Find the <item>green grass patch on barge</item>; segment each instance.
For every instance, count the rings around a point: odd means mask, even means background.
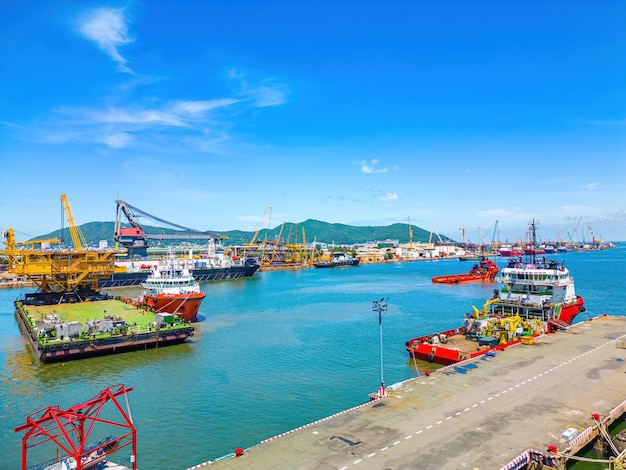
[[[123,338],[157,331],[164,332],[188,329],[189,325],[176,316],[165,314],[168,318],[164,321],[161,315],[161,321],[157,322],[155,313],[148,309],[135,306],[131,302],[118,299],[101,300],[67,303],[62,303],[51,305],[35,305],[16,302],[16,306],[28,324],[33,339],[41,345],[69,343],[82,340],[95,340],[109,338]],[[57,326],[80,322],[80,330],[66,336],[62,336]],[[106,331],[98,327],[106,324]]]
[[[120,319],[131,325],[136,324],[142,327],[146,327],[155,320],[155,316],[153,312],[140,308],[134,306],[121,300],[111,299],[107,300],[85,302],[67,303],[55,305],[25,305],[24,308],[34,323],[56,315],[60,322],[68,322],[77,321],[84,325],[88,321],[111,319]]]

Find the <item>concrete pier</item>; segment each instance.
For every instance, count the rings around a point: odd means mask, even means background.
[[[547,446],[556,446],[559,454],[583,445],[589,428],[594,425],[591,416],[598,413],[603,419],[611,414],[620,419],[626,404],[626,317],[602,316],[572,326],[568,330],[537,338],[534,345],[519,344],[488,358],[477,359],[399,384],[390,393],[389,398],[369,403],[263,442],[245,451],[242,456],[214,462],[207,461],[191,468],[242,469],[437,469],[503,469],[524,468],[516,459],[534,449],[549,456]]]

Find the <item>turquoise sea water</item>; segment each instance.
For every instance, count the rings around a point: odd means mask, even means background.
[[[11,302],[28,290],[0,290],[0,450],[1,468],[19,469],[21,436],[12,429],[24,423],[26,415],[52,404],[65,408],[90,398],[109,385],[123,383],[135,389],[128,395],[133,418],[138,430],[138,466],[143,470],[166,468],[181,469],[233,452],[236,447],[251,447],[260,441],[367,401],[369,393],[376,391],[380,377],[378,316],[372,311],[372,301],[388,297],[388,310],[383,320],[384,378],[387,385],[416,376],[415,366],[403,347],[408,338],[458,326],[473,304],[480,307],[498,285],[479,283],[446,285],[432,284],[431,276],[468,272],[472,263],[444,260],[357,266],[350,268],[263,272],[251,279],[201,284],[206,294],[193,342],[177,346],[43,366],[34,359],[18,329]],[[587,312],[578,319],[601,314],[626,315],[622,294],[626,277],[626,245],[609,250],[560,254],[549,257],[565,262],[575,278],[577,292],[586,299]]]

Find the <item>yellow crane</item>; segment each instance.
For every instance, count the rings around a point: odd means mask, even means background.
[[[73,216],[66,194],[61,194],[61,199],[68,224],[68,228],[71,236],[73,245],[76,250],[81,250],[86,249],[88,245],[82,232],[79,226],[76,225]]]
[[[601,236],[600,238],[599,234],[597,240],[596,237],[590,225],[588,223],[587,226],[592,237],[592,245],[597,245],[601,244]]]
[[[285,224],[285,221],[282,222],[279,232],[275,240],[271,241],[264,241],[268,245],[272,245],[273,247],[269,255],[267,260],[262,258],[262,264],[266,265],[271,264],[276,261],[276,257],[280,250],[281,243],[281,239]],[[283,253],[281,253],[281,258],[279,261],[285,261],[282,258]]]
[[[245,246],[255,246],[256,241],[260,231],[266,221],[266,220],[271,219],[271,212],[272,206],[269,206],[255,229],[255,231],[253,237],[250,242],[245,244]]]
[[[98,279],[109,277],[114,272],[116,255],[123,252],[118,250],[87,250],[87,244],[82,233],[74,222],[66,195],[61,197],[72,236],[75,249],[48,250],[43,247],[44,243],[58,243],[57,239],[34,240],[27,242],[16,242],[14,230],[10,227],[3,233],[5,248],[0,252],[8,261],[8,269],[10,273],[20,276],[25,276],[35,284],[42,293],[55,292],[60,293],[87,289],[96,290],[98,285]]]
[[[465,238],[466,228],[467,227],[463,226],[458,229],[461,231],[462,235],[462,241],[463,247],[465,244]]]

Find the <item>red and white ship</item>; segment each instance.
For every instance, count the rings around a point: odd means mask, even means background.
[[[406,348],[411,357],[447,365],[482,355],[490,351],[500,350],[529,338],[554,331],[572,324],[577,314],[585,310],[583,298],[575,293],[574,280],[565,266],[555,261],[548,260],[544,257],[537,257],[531,254],[527,260],[520,259],[510,259],[507,267],[502,269],[501,276],[502,288],[494,290],[494,297],[486,302],[481,311],[473,306],[473,312],[466,314],[463,325],[457,328],[438,333],[421,336],[407,341]],[[534,243],[535,237],[535,225],[533,221],[530,228]]]
[[[176,314],[181,316],[183,320],[192,322],[196,320],[200,305],[205,297],[205,293],[201,291],[199,284],[187,269],[178,265],[173,254],[170,249],[169,256],[164,260],[164,265],[156,267],[142,284],[143,292],[139,299],[139,303],[151,308],[156,312]]]

